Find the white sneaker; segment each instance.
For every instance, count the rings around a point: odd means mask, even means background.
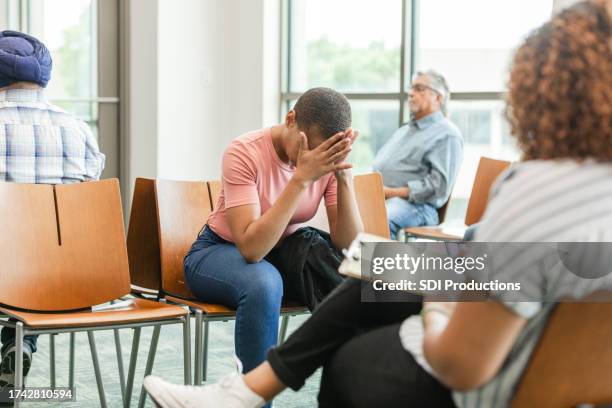
[[[172,384],[156,376],[147,376],[144,381],[144,387],[158,407],[165,408],[194,408],[198,407],[225,408],[260,408],[265,405],[265,401],[248,387],[245,383],[242,375],[232,374],[221,379],[219,383],[201,386],[189,386]]]

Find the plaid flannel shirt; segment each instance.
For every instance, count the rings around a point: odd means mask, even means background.
[[[10,89],[5,91],[0,91],[0,181],[10,182],[56,184],[72,183],[99,179],[104,166],[105,156],[99,150],[96,140],[87,124],[62,109],[47,102],[43,90]]]

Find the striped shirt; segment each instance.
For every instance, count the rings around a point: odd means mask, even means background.
[[[476,235],[476,241],[485,242],[612,242],[612,165],[589,162],[581,164],[569,161],[535,161],[519,163],[504,173],[492,189],[491,199]],[[527,323],[517,339],[496,376],[486,384],[477,389],[466,392],[452,392],[457,407],[500,407],[509,406],[522,374],[556,303],[548,302],[517,302],[504,298],[504,292],[496,294],[497,300],[517,315],[526,319]],[[521,279],[524,290],[541,295],[541,298],[560,300],[569,297],[584,297],[597,290],[609,290],[612,285],[611,278],[607,276],[597,280],[579,279],[558,264],[548,266],[544,261],[525,266],[530,270]],[[422,325],[418,327],[416,319],[409,319],[402,326],[400,333],[404,347],[415,355],[418,362],[431,372],[422,355]]]
[[[58,184],[79,182],[99,179],[104,166],[105,156],[100,152],[96,141],[89,127],[82,121],[70,114],[46,101],[43,90],[10,89],[0,92],[0,181],[26,183]]]

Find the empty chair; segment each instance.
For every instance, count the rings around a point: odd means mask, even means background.
[[[380,173],[368,173],[370,174],[356,175],[354,178],[354,188],[356,199],[363,224],[365,232],[386,238],[390,238],[390,233],[385,202],[382,177]]]
[[[469,200],[464,222],[466,226],[470,226],[480,221],[488,203],[489,193],[492,185],[499,175],[510,166],[511,162],[492,159],[486,157],[482,157],[479,162]],[[453,241],[462,240],[466,227],[460,228],[449,228],[443,225],[433,226],[407,228],[404,230],[407,238],[412,237],[424,239]]]
[[[106,405],[93,331],[106,329],[135,328],[135,345],[142,326],[155,326],[146,373],[151,371],[160,325],[174,323],[183,323],[185,384],[190,381],[189,321],[183,308],[141,299],[121,299],[130,293],[130,280],[118,181],[114,179],[88,183],[65,185],[41,185],[0,183],[0,216],[3,220],[3,227],[0,231],[0,257],[3,261],[3,283],[0,287],[0,312],[17,319],[17,324],[0,320],[0,324],[16,328],[16,388],[21,388],[22,360],[21,344],[24,335],[36,334],[88,332],[90,346],[102,407]],[[135,366],[131,364],[123,396],[125,405],[129,405]],[[92,307],[117,300],[121,303],[96,309]],[[124,389],[123,372],[120,368],[120,382]],[[135,363],[134,350],[131,357]]]

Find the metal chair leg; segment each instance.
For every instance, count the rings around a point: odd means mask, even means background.
[[[87,331],[88,336],[94,369],[98,390],[99,394],[100,402],[102,408],[106,408],[107,406],[102,379],[95,342],[94,333],[90,331]]]
[[[130,362],[127,381],[125,393],[124,398],[124,407],[129,408],[131,401],[131,396],[132,392],[135,373],[138,351],[141,331],[141,327],[136,327],[134,330],[134,335],[132,343],[132,348],[130,358]]]
[[[196,319],[195,324],[195,345],[194,343],[195,351],[195,361],[194,368],[195,366],[194,383],[196,385],[201,385],[202,381],[203,371],[203,367],[202,354],[203,348],[202,329],[202,325],[203,315],[201,310],[197,309],[195,312]]]
[[[183,327],[183,341],[184,363],[184,381],[185,385],[191,385],[191,360],[190,321],[190,315],[189,308],[185,308],[188,312],[184,318]]]
[[[285,340],[290,316],[286,315],[285,315],[281,317],[281,324],[279,336],[278,345],[282,344]]]
[[[56,369],[55,360],[56,362],[55,353],[55,334],[51,334],[49,335],[50,345],[50,385],[51,389],[55,389],[56,385]]]
[[[69,388],[74,391],[74,380],[75,358],[75,334],[77,333],[72,332],[70,333],[69,352]]]
[[[209,337],[209,322],[207,319],[204,323],[204,329],[203,352],[203,381],[207,381],[207,375],[208,359]]]
[[[125,405],[124,397],[125,399],[125,377],[123,360],[119,329],[114,329],[114,336],[116,351],[118,366],[120,385],[122,400]]]
[[[161,327],[160,325],[154,326],[150,347],[144,377],[145,377],[151,374],[153,366],[160,333]],[[138,406],[140,408],[144,408],[146,400],[146,392],[143,385],[141,389]]]
[[[15,366],[15,391],[21,390],[23,386],[23,340],[24,342],[23,323],[17,321],[15,331],[16,331],[15,338],[15,353],[16,357]],[[14,407],[20,407],[21,403],[21,399],[17,397],[14,401]]]

